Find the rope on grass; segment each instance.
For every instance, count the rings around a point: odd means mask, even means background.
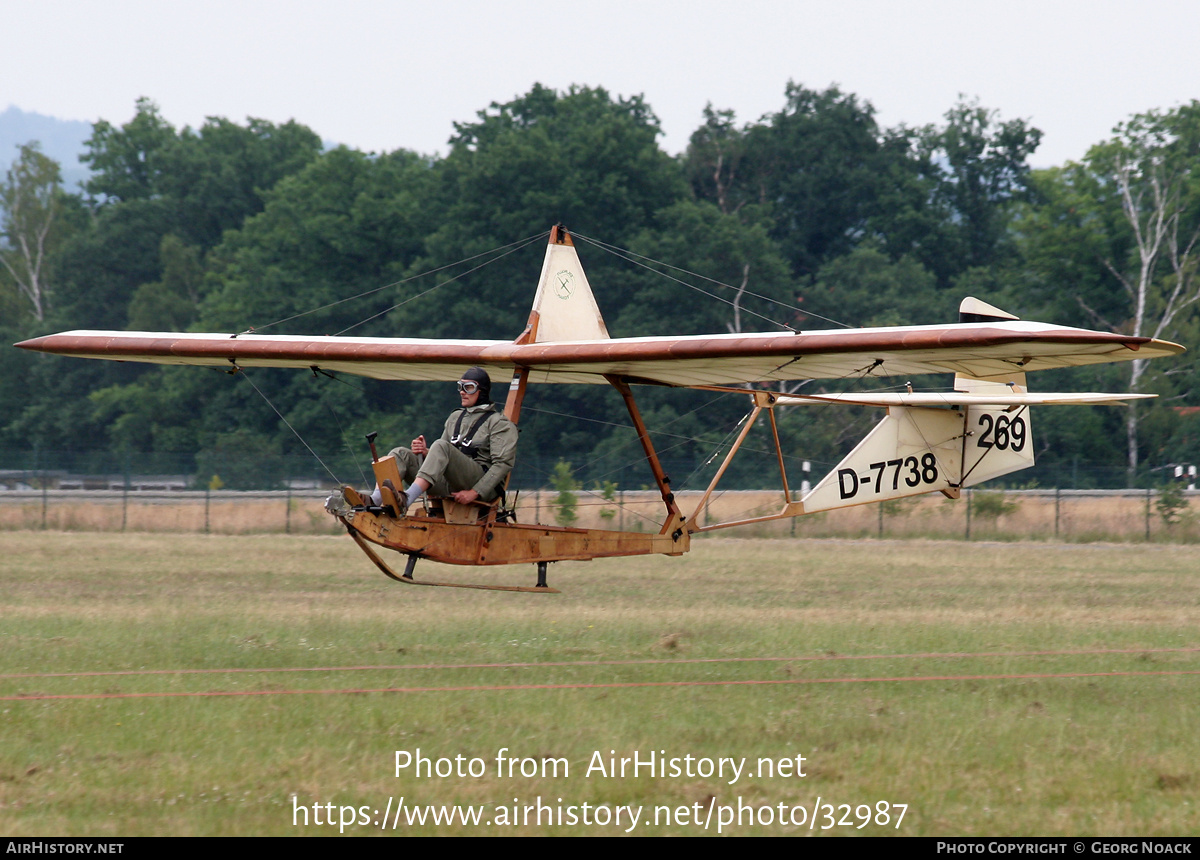
[[[383,693],[477,692],[651,688],[722,686],[772,686],[826,684],[1009,680],[1200,675],[1200,669],[1145,672],[1099,672],[972,675],[854,677],[848,678],[676,681],[548,684],[488,685],[328,689],[306,689],[238,691],[152,692],[77,694],[39,694],[20,696],[0,696],[0,701],[19,701],[91,699],[213,697],[296,695],[333,695]]]
[[[832,654],[801,656],[788,656],[622,660],[589,660],[544,662],[437,664],[387,664],[315,667],[264,667],[177,669],[146,669],[72,672],[0,674],[0,679],[38,679],[66,677],[136,676],[147,675],[220,674],[416,670],[556,668],[578,666],[637,666],[641,665],[743,663],[756,662],[816,662],[850,660],[931,659],[958,659],[1004,657],[1073,656],[1115,654],[1200,653],[1200,645],[1177,648],[1143,648],[970,652],[932,652],[897,654],[851,655]]]

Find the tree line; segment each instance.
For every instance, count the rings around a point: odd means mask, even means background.
[[[680,157],[661,151],[659,122],[646,101],[584,86],[559,92],[542,86],[456,125],[445,157],[323,148],[318,134],[300,124],[211,118],[198,129],[173,127],[147,99],[127,124],[96,123],[82,158],[93,172],[81,194],[63,189],[57,164],[29,142],[0,185],[0,331],[8,341],[74,328],[446,337],[511,338],[523,330],[544,245],[520,243],[560,222],[572,230],[611,334],[625,336],[951,322],[961,298],[971,293],[1024,318],[1200,343],[1196,262],[1200,235],[1200,102],[1130,117],[1076,162],[1045,170],[1030,169],[1042,132],[969,100],[952,105],[938,125],[880,127],[870,102],[834,87],[817,91],[792,83],[778,111],[751,122],[710,106]],[[342,478],[356,477],[361,435],[374,429],[394,444],[439,431],[454,394],[431,386],[267,370],[251,371],[255,385],[209,370],[70,360],[5,348],[0,360],[0,459],[35,450],[118,457],[174,456],[203,481],[215,474],[230,486],[275,480],[236,465],[316,452]],[[1192,411],[1195,358],[1038,374],[1036,387],[1159,393],[1150,405],[1039,410],[1034,424],[1040,480],[1051,482],[1072,466],[1077,483],[1154,481],[1154,468],[1200,459],[1200,418]],[[517,482],[543,486],[561,459],[589,480],[632,479],[624,468],[640,455],[619,398],[597,386],[532,390],[523,418]],[[740,397],[700,397],[688,391],[647,391],[642,406],[667,455],[695,481],[747,409]],[[780,432],[789,453],[829,466],[878,419],[865,410],[803,408],[780,412]],[[746,486],[771,483],[775,461],[749,457],[733,477]],[[836,390],[857,380],[809,383],[805,391]],[[1079,461],[1111,477],[1079,480]]]

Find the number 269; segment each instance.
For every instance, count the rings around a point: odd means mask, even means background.
[[[1011,419],[1005,414],[995,415],[984,413],[979,416],[979,425],[985,428],[977,443],[979,448],[1006,450],[1010,449],[1019,453],[1024,449],[1027,438],[1027,426],[1024,418],[1019,415]]]

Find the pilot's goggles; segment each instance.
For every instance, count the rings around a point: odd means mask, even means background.
[[[469,395],[478,391],[480,387],[479,382],[468,380],[459,380],[457,383],[458,391]]]

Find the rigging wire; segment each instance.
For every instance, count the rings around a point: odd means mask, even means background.
[[[845,328],[852,328],[851,325],[794,305],[738,287],[684,268],[680,267],[577,233],[571,233],[573,237],[581,239],[598,248],[625,260],[732,306],[735,302],[701,289],[657,270],[635,258],[674,270],[779,306]],[[796,331],[793,327],[743,307],[745,312],[792,331]]]
[[[633,264],[646,269],[662,277],[680,284],[686,287],[716,300],[736,307],[736,303],[666,273],[658,270],[629,256],[625,256],[623,252],[597,245],[601,249]],[[772,324],[793,332],[798,333],[792,326],[777,321],[770,317],[747,308],[741,308],[743,312],[762,319]],[[589,241],[584,237],[580,236],[579,238]]]
[[[357,467],[363,482],[364,486],[369,486],[371,482],[367,477],[365,471],[362,467],[359,457],[355,456],[340,420],[332,407],[326,404],[327,408],[337,424],[338,425],[339,433],[350,459]]]
[[[522,247],[544,236],[548,235],[548,231],[542,231],[531,236],[513,242],[506,245],[502,245],[436,268],[430,269],[412,276],[377,287],[358,294],[334,301],[324,305],[286,317],[264,325],[253,327],[250,331],[260,332],[264,329],[348,302],[369,296],[395,286],[399,286],[429,275],[437,273],[453,267],[508,248],[518,245]],[[411,298],[417,298],[456,279],[454,278]],[[505,254],[494,258],[499,259]],[[395,305],[390,310],[400,305]],[[512,250],[519,250],[518,247]]]
[[[275,413],[333,479],[336,485],[344,484],[293,426],[274,405],[250,378],[243,367],[234,366],[239,375],[243,377]]]
[[[722,439],[718,441],[711,455],[694,468],[681,483],[681,490],[698,474],[709,466],[719,455],[734,435],[750,417],[755,411],[751,409],[728,431]]]
[[[715,460],[723,451],[729,440],[747,419],[751,413],[747,413],[725,436],[717,445],[713,452],[701,465],[696,467],[680,485],[681,490],[694,477]],[[835,403],[834,401],[818,402],[807,414],[809,420],[801,422],[800,430],[815,423],[817,419]],[[839,381],[857,378],[869,378],[869,373],[877,365],[871,364],[850,372],[838,378]],[[785,461],[801,461],[805,459],[767,449],[751,448],[744,445],[742,450],[750,453],[769,454],[779,453]],[[712,500],[720,499],[727,491],[721,489]],[[832,462],[823,464],[832,467]],[[903,386],[896,385],[897,389]],[[813,380],[805,380],[806,383]]]
[[[343,426],[335,410],[327,403],[323,402],[339,429],[339,435],[351,460],[359,471],[364,483],[369,484],[368,479],[362,466],[350,445]],[[324,377],[337,380],[337,377],[332,372],[322,369],[315,365],[310,367],[313,379]]]
[[[333,336],[339,336],[377,318],[382,316],[406,304],[422,297],[440,288],[460,279],[525,247],[541,238],[544,234],[538,234],[523,241],[515,246],[502,246],[508,250],[465,271],[447,279],[424,291],[401,301],[387,308],[337,332]]]

